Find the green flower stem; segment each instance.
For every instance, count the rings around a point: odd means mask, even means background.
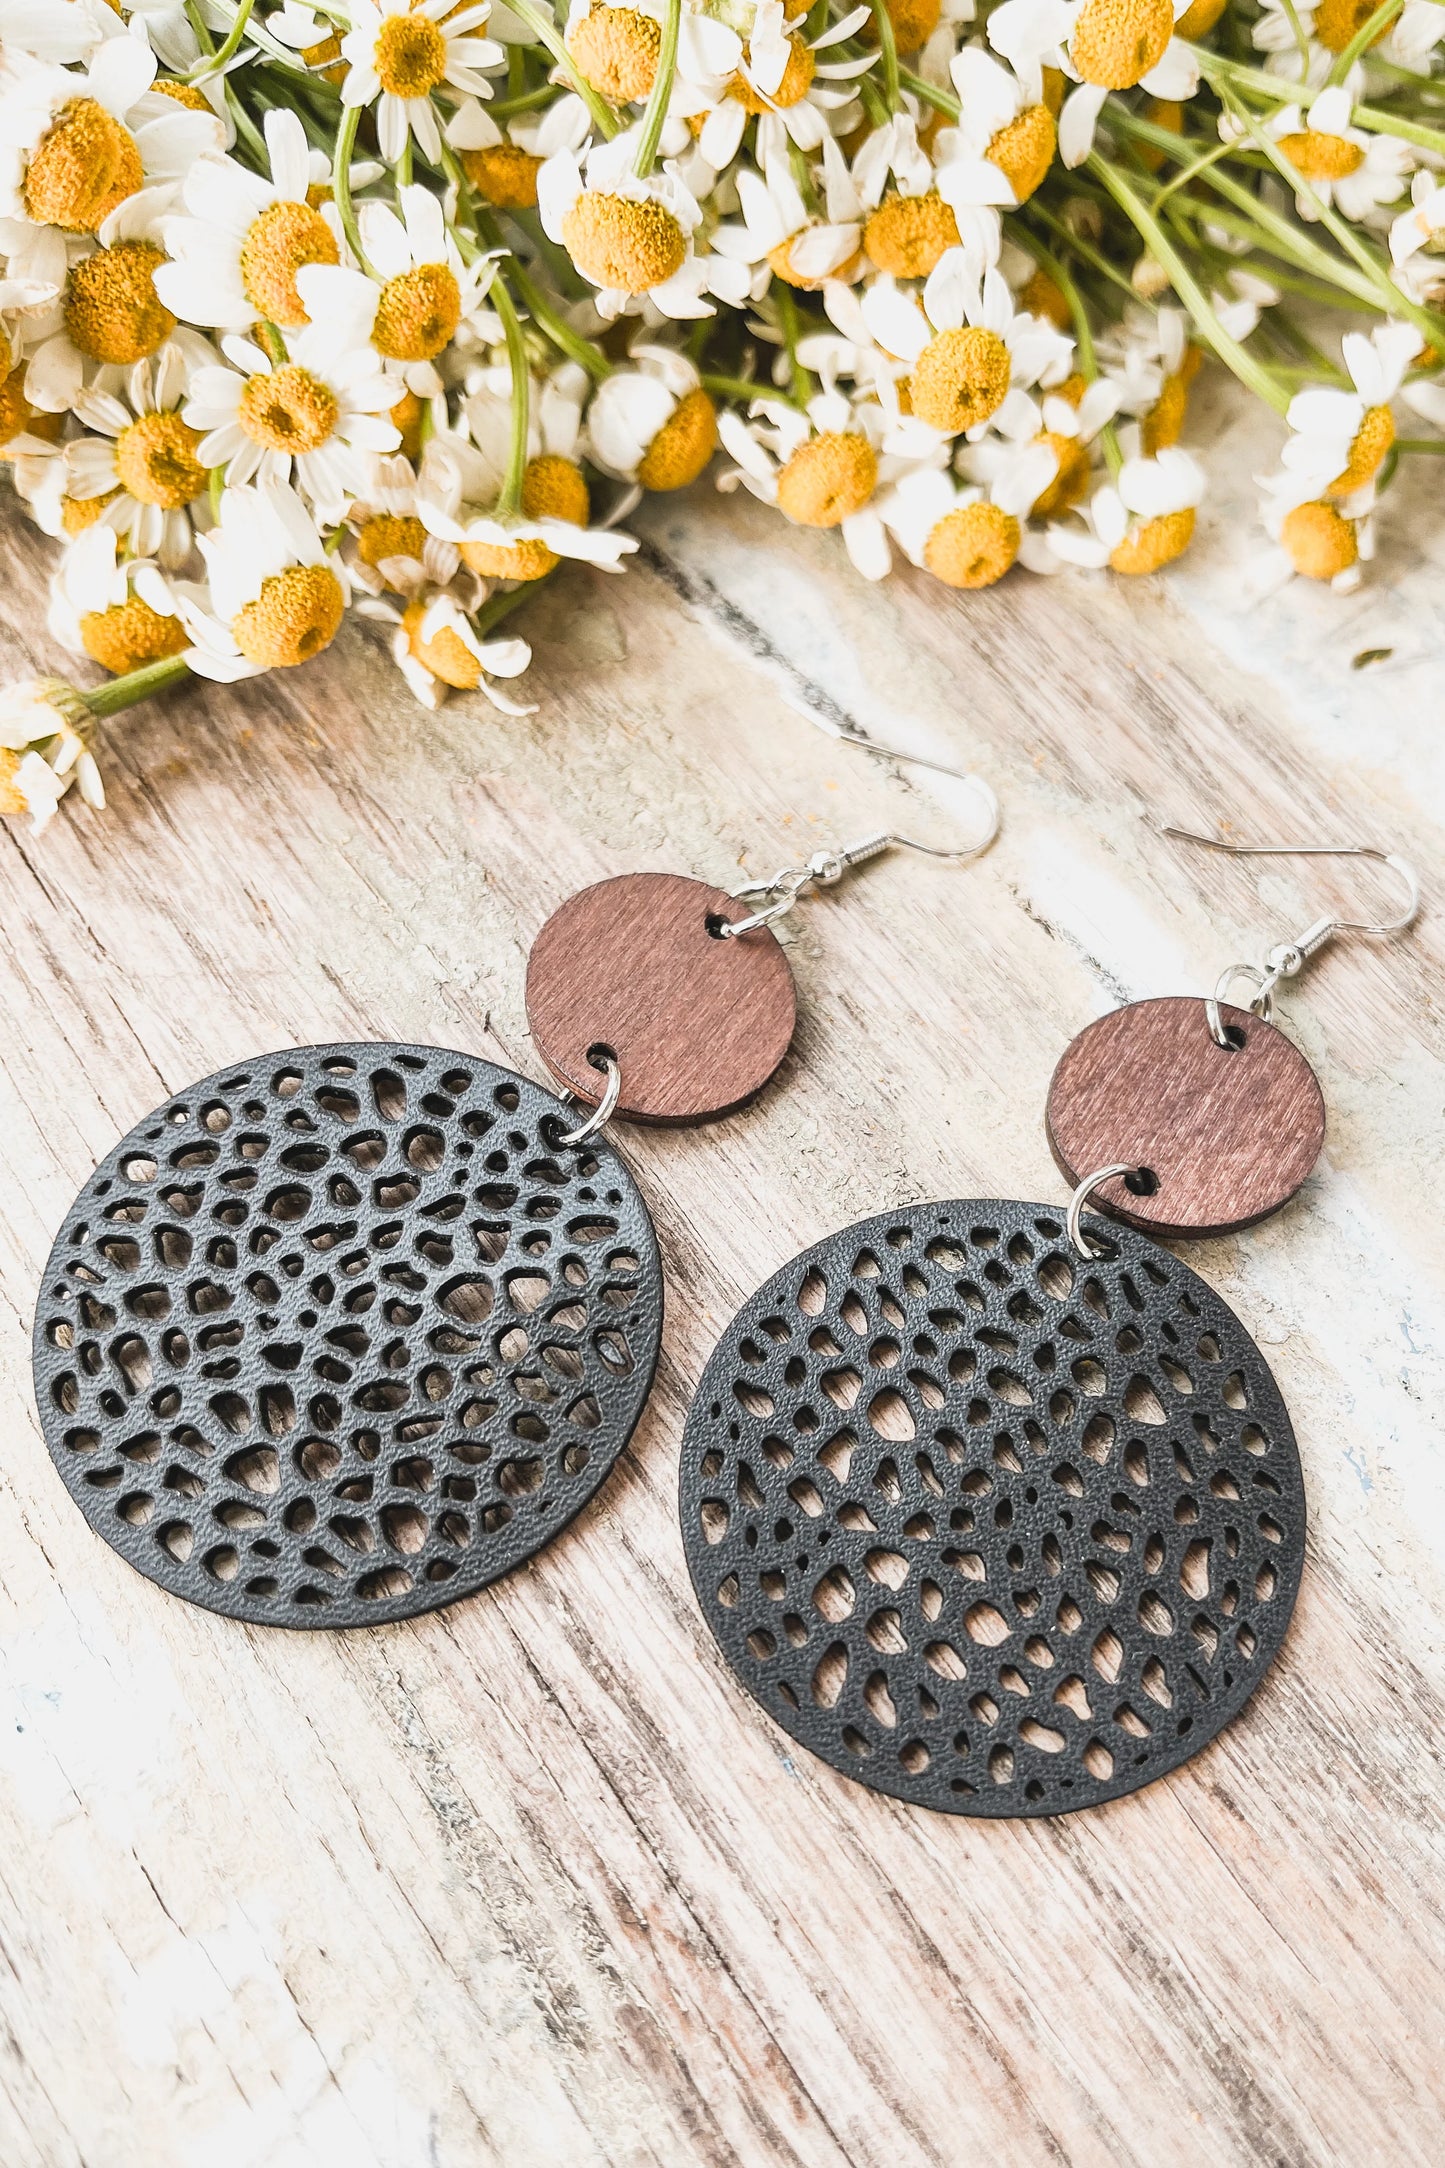
[[[1228,333],[1165,230],[1121,173],[1094,151],[1087,160],[1088,168],[1102,182],[1167,274],[1177,296],[1190,315],[1200,335],[1219,358],[1255,394],[1282,415],[1289,406],[1289,394],[1275,382],[1268,370]]]
[[[1079,236],[1035,197],[1027,207],[1030,215],[1042,221],[1067,248],[1137,304],[1141,298],[1136,292],[1129,278],[1089,243]]]
[[[900,68],[894,26],[885,0],[871,0],[882,62],[884,94],[889,114],[897,113],[900,101]]]
[[[774,285],[779,321],[790,366],[790,385],[788,395],[796,406],[803,408],[814,395],[815,387],[811,374],[798,362],[796,349],[799,335],[799,318],[792,290],[783,280],[777,280]]]
[[[1396,439],[1393,449],[1397,454],[1421,454],[1439,456],[1445,456],[1445,438],[1435,439],[1402,439]]]
[[[681,0],[666,0],[659,55],[654,81],[645,110],[633,170],[636,179],[645,180],[652,173],[673,89],[680,32]]]
[[[1329,85],[1339,85],[1345,81],[1351,68],[1401,10],[1406,0],[1381,0],[1381,2],[1336,57],[1328,78]]]
[[[184,78],[190,84],[222,70],[239,49],[255,0],[240,0],[233,23],[222,45]]]
[[[1397,138],[1445,157],[1445,132],[1402,120],[1376,107],[1358,104],[1352,111],[1352,121],[1361,128]]]
[[[360,106],[343,107],[333,153],[333,194],[345,238],[360,267],[370,276],[376,277],[363,248],[351,193],[350,166],[361,114]]]
[[[502,120],[550,103],[556,96],[556,86],[548,82],[532,89],[514,94],[488,104],[486,110],[493,119]]]
[[[703,387],[712,395],[720,399],[750,403],[755,397],[778,396],[773,387],[767,384],[735,377],[703,372],[701,378]]]
[[[511,10],[527,24],[538,40],[550,52],[575,92],[583,99],[599,131],[609,139],[618,133],[618,121],[614,112],[576,68],[556,27],[555,20],[532,0],[516,0]]]
[[[156,661],[94,688],[80,688],[80,697],[91,716],[98,720],[117,714],[190,676],[189,666],[182,655]]]
[[[530,372],[520,320],[499,270],[488,295],[502,320],[511,377],[511,428],[508,461],[496,510],[497,518],[515,518],[521,511],[523,483],[527,461],[530,412]]]
[[[202,53],[208,56],[214,55],[215,43],[197,0],[184,0],[184,11],[196,37]]]
[[[598,346],[569,324],[554,310],[537,285],[514,258],[509,274],[520,298],[533,322],[554,345],[571,360],[580,364],[596,382],[601,382],[613,373],[613,365]]]
[[[538,588],[553,575],[550,570],[541,579],[521,584],[510,591],[492,596],[471,618],[471,622],[479,637],[485,637],[537,592]]]
[[[961,109],[959,100],[950,92],[930,82],[908,69],[900,67],[898,72],[901,85],[955,122],[959,119]]]

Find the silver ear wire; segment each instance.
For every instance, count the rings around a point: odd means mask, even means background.
[[[1418,874],[1405,857],[1367,845],[1337,843],[1243,844],[1205,835],[1167,824],[1161,829],[1165,835],[1226,854],[1241,856],[1311,856],[1367,858],[1388,868],[1403,883],[1404,905],[1395,918],[1377,921],[1341,919],[1329,913],[1319,917],[1292,939],[1270,948],[1261,967],[1239,962],[1229,966],[1205,1001],[1211,1034],[1222,1049],[1233,1046],[1220,1014],[1220,1002],[1235,978],[1243,978],[1256,988],[1248,1007],[1264,1021],[1270,1021],[1274,990],[1281,980],[1296,976],[1310,959],[1342,932],[1382,938],[1407,930],[1419,912],[1421,898]]]
[[[987,827],[980,838],[953,847],[933,845],[892,831],[877,830],[849,844],[817,851],[802,865],[784,868],[768,880],[748,884],[734,892],[735,901],[759,900],[759,908],[742,919],[720,922],[716,930],[723,938],[733,938],[771,924],[784,917],[805,894],[838,881],[850,870],[893,848],[904,848],[958,864],[985,852],[997,835],[1000,823],[999,805],[992,790],[979,776],[944,770],[970,786],[984,806]]]

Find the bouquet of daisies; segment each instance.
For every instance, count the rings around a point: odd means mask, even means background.
[[[818,0],[792,14],[783,0],[0,0],[0,451],[33,518],[56,542],[51,631],[112,675],[96,687],[37,680],[0,697],[0,809],[45,822],[70,784],[98,805],[97,723],[191,673],[224,681],[303,664],[330,645],[349,610],[385,625],[395,663],[422,702],[473,691],[513,714],[531,651],[507,619],[565,559],[619,571],[635,544],[621,528],[641,493],[694,483],[721,450],[720,489],[744,488],[798,525],[836,529],[861,576],[882,579],[900,556],[955,589],[1073,565],[1148,575],[1188,548],[1206,477],[1182,444],[1192,376],[1210,355],[1280,415],[1280,465],[1262,481],[1263,576],[1357,583],[1377,502],[1402,456],[1445,449],[1445,5],[1429,0]]]

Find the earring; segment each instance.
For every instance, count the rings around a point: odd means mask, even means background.
[[[663,1274],[651,1218],[630,1171],[600,1132],[614,1117],[677,1123],[719,1116],[755,1096],[786,1055],[796,1014],[791,968],[770,927],[804,896],[895,844],[930,849],[881,832],[743,891],[744,914],[726,892],[674,875],[623,876],[575,895],[543,928],[528,963],[527,1006],[539,1048],[575,1103],[473,1055],[425,1046],[357,1042],[301,1048],[236,1063],[166,1101],[114,1147],[81,1190],[54,1243],[37,1303],[33,1364],[43,1433],[64,1482],[91,1526],[135,1567],[175,1595],[253,1624],[338,1628],[415,1616],[473,1593],[537,1552],[593,1497],[631,1436],[650,1392],[662,1334]],[[964,777],[983,809],[983,830],[952,858],[986,849],[999,823],[992,792]]]
[[[1315,1161],[1324,1127],[1314,1074],[1268,1019],[1273,992],[1337,933],[1398,934],[1419,908],[1414,869],[1398,857],[1353,846],[1304,846],[1381,859],[1405,886],[1402,911],[1379,924],[1322,918],[1256,966],[1231,965],[1210,997],[1132,1004],[1086,1029],[1060,1061],[1048,1102],[1051,1143],[1074,1189],[1066,1207],[996,1199],[917,1204],[863,1221],[821,1241],[774,1274],[734,1318],[704,1370],[686,1427],[679,1477],[684,1550],[703,1615],[742,1684],[789,1734],[844,1774],[915,1805],[990,1818],[1060,1813],[1127,1794],[1190,1759],[1239,1713],[1284,1640],[1305,1554],[1305,1499],[1295,1435],[1271,1372],[1237,1317],[1205,1281],[1142,1232],[1199,1233],[1244,1225],[1285,1203]],[[1241,976],[1254,988],[1248,1011],[1222,998]]]

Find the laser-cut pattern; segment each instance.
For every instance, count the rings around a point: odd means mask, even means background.
[[[1054,1814],[1127,1794],[1196,1754],[1240,1711],[1281,1644],[1298,1590],[1306,1508],[1294,1433],[1268,1367],[1227,1304],[1186,1266],[1142,1236],[1091,1217],[1085,1228],[1110,1254],[1086,1264],[1070,1250],[1061,1209],[1008,1200],[921,1204],[854,1225],[794,1259],[739,1311],[707,1366],[687,1424],[679,1489],[685,1548],[700,1604],[729,1662],[757,1701],[794,1737],[845,1774],[917,1805],[986,1817]]]
[[[240,1063],[175,1096],[119,1143],[86,1183],[57,1238],[43,1280],[34,1338],[37,1397],[50,1453],[87,1520],[128,1561],[176,1595],[254,1623],[336,1628],[415,1615],[471,1594],[537,1551],[592,1498],[630,1436],[649,1392],[661,1337],[662,1279],[652,1224],[631,1176],[606,1145],[561,1146],[569,1109],[527,1079],[460,1052],[381,1043],[298,1048]]]

